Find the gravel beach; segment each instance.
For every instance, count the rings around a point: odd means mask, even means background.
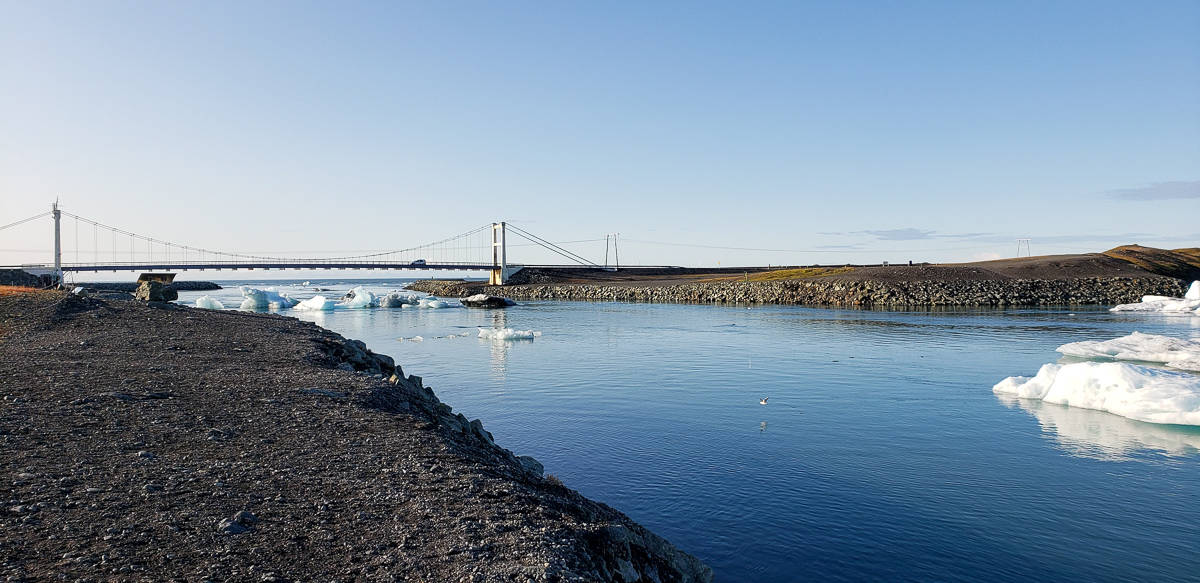
[[[711,581],[710,569],[605,504],[590,501],[544,474],[540,463],[498,447],[480,422],[457,415],[416,378],[360,344],[296,319],[266,314],[206,311],[167,304],[94,299],[45,292],[0,297],[0,438],[3,442],[3,573],[8,580],[453,581]]]

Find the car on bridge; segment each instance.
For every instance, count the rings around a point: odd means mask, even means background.
[[[424,259],[418,259],[411,262],[411,265],[418,266],[422,266],[426,265],[426,260]]]

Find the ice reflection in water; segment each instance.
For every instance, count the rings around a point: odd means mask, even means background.
[[[1074,456],[1113,461],[1124,461],[1134,459],[1140,454],[1153,452],[1172,457],[1193,456],[1200,452],[1200,428],[1147,423],[1096,410],[1065,406],[1031,399],[1021,399],[998,393],[997,398],[1010,408],[1018,407],[1036,418],[1044,433],[1053,438],[1062,450]]]

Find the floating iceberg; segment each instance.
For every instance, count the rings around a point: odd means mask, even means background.
[[[542,335],[541,331],[527,330],[516,330],[509,328],[496,329],[490,328],[479,328],[478,337],[495,340],[531,340]]]
[[[194,306],[198,308],[218,310],[224,309],[225,307],[222,302],[207,295],[205,295],[195,299]]]
[[[375,295],[372,292],[365,290],[361,285],[350,290],[337,305],[338,308],[355,309],[369,308],[378,305]]]
[[[1143,296],[1140,302],[1136,303],[1117,305],[1109,310],[1115,312],[1150,312],[1173,313],[1192,313],[1200,315],[1200,281],[1193,281],[1183,298],[1178,298],[1166,296],[1157,296],[1153,295]]]
[[[465,307],[480,308],[502,308],[516,305],[515,302],[509,299],[497,296],[492,296],[485,294],[476,294],[459,300]]]
[[[1200,372],[1200,341],[1179,339],[1165,336],[1134,332],[1130,335],[1106,341],[1084,341],[1071,343],[1060,346],[1057,351],[1065,355],[1082,358],[1123,360],[1162,363],[1171,368]]]
[[[267,309],[277,310],[278,309],[294,307],[298,302],[292,299],[285,294],[278,293],[272,286],[261,290],[242,286],[240,290],[244,297],[243,301],[240,308],[244,310]]]
[[[417,305],[422,308],[435,309],[439,309],[451,307],[455,307],[453,305],[443,300],[441,300],[433,296],[419,299]]]
[[[1045,364],[1034,377],[1009,377],[994,386],[992,391],[1028,399],[1039,399],[1045,402],[1104,411],[1144,422],[1167,424],[1200,425],[1200,376],[1183,372],[1178,372],[1119,362],[1102,363],[1094,362],[1081,362],[1069,364]]]
[[[337,308],[338,304],[321,295],[317,295],[298,303],[293,309],[299,311],[330,311]]]
[[[378,299],[378,306],[382,308],[393,308],[402,307],[410,305],[417,305],[419,301],[418,297],[414,294],[407,294],[400,292],[390,292]]]

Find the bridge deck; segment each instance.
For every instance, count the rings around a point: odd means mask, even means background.
[[[64,272],[137,271],[177,271],[200,270],[327,270],[476,270],[489,271],[498,267],[488,264],[442,263],[427,263],[423,264],[376,262],[299,262],[277,263],[225,262],[212,263],[180,262],[162,262],[158,263],[126,264],[66,264],[61,267]]]

